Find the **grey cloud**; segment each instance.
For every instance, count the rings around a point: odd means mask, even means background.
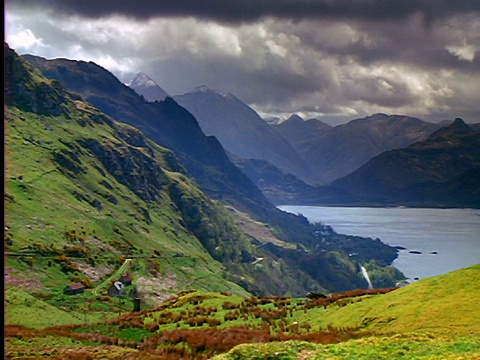
[[[372,104],[374,104],[392,108],[404,106],[412,103],[415,99],[415,97],[408,88],[407,84],[380,76],[378,77],[370,77],[362,79],[353,79],[344,85],[344,92],[346,97],[352,101],[356,101],[360,100]]]
[[[26,8],[49,8],[58,13],[66,15],[75,15],[92,18],[107,17],[113,15],[121,15],[141,19],[148,19],[156,17],[195,17],[229,23],[250,22],[266,17],[274,17],[286,19],[316,19],[320,18],[367,19],[404,19],[414,14],[421,13],[428,22],[457,14],[461,14],[480,11],[480,3],[476,0],[333,0],[209,0],[208,2],[195,0],[177,0],[173,1],[159,0],[132,1],[126,0],[42,0],[16,0],[9,3],[9,7]]]
[[[340,13],[340,8],[354,3],[371,10],[376,1],[311,1],[312,13],[301,17],[299,8],[287,16],[286,6],[305,2],[281,0],[273,2],[257,1],[259,8],[251,11],[257,14],[251,18],[231,10],[249,3],[222,1],[223,8],[211,1],[209,9],[195,10],[195,4],[186,1],[168,5],[157,2],[150,7],[147,2],[134,2],[137,13],[127,9],[128,2],[114,1],[119,6],[110,12],[108,0],[97,4],[91,17],[106,16],[114,13],[135,15],[137,20],[126,18],[79,19],[53,15],[45,9],[63,7],[63,13],[87,16],[89,11],[79,9],[90,1],[33,2],[43,4],[43,11],[35,12],[34,4],[26,0],[14,0],[9,6],[23,28],[28,29],[46,45],[37,55],[49,57],[67,57],[96,62],[110,70],[124,82],[130,81],[137,71],[145,72],[170,94],[174,95],[186,92],[202,84],[230,92],[263,113],[288,117],[289,113],[300,112],[309,116],[338,121],[375,112],[396,113],[441,119],[468,116],[473,121],[480,117],[476,96],[480,90],[480,18],[476,12],[470,12],[472,2],[451,1],[436,1],[431,3],[430,19],[442,19],[426,25],[423,9],[429,1],[415,1],[420,12],[414,11],[410,1],[382,2],[383,11],[387,13],[386,5],[406,4],[407,12],[397,18],[385,14],[383,21],[366,14]],[[184,18],[171,19],[162,7],[179,10],[170,13]],[[314,7],[331,7],[330,12],[315,14]],[[162,16],[145,22],[140,19],[143,12],[149,17]],[[29,5],[23,11],[18,10],[18,4]],[[200,17],[214,19],[219,21],[202,21]],[[334,18],[334,7],[339,19]],[[208,17],[201,11],[212,13]],[[266,18],[253,22],[261,16]]]
[[[413,17],[401,22],[382,22],[360,21],[341,22],[323,21],[304,21],[291,30],[296,35],[301,38],[304,46],[340,59],[339,60],[352,58],[357,62],[368,66],[386,61],[413,65],[429,70],[441,68],[450,68],[465,71],[480,71],[480,57],[476,57],[473,61],[465,61],[447,50],[448,45],[456,44],[460,46],[465,43],[480,48],[480,33],[478,29],[480,25],[480,17],[471,14],[452,18],[447,22],[438,23],[429,27],[423,26],[423,20],[419,17]]]

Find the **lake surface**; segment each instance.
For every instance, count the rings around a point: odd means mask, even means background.
[[[402,246],[407,250],[400,250],[397,258],[392,265],[399,269],[408,277],[410,282],[419,279],[438,275],[480,263],[480,209],[431,209],[398,207],[394,208],[342,207],[297,206],[278,206],[284,211],[303,215],[311,222],[319,222],[331,226],[338,233],[368,237],[381,239],[385,243],[392,246]]]

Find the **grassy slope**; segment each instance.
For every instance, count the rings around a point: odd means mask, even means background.
[[[445,360],[450,359],[480,359],[480,354],[479,350],[480,340],[472,338],[453,339],[435,337],[424,335],[412,334],[407,336],[373,337],[357,340],[351,340],[345,343],[322,345],[301,341],[292,341],[273,343],[239,345],[227,353],[216,356],[211,360],[254,359],[258,360],[269,359],[296,360],[313,360],[370,359],[382,360],[401,359]]]
[[[427,278],[379,297],[374,296],[357,303],[331,311],[320,312],[318,315],[324,324],[336,327],[356,327],[376,333],[403,333],[411,331],[426,331],[449,335],[480,335],[480,308],[478,304],[478,297],[480,293],[480,264],[474,266],[437,277]]]
[[[7,305],[5,309],[5,322],[14,324],[25,323],[29,326],[42,328],[47,326],[73,324],[81,324],[84,322],[83,315],[79,312],[66,311],[40,300],[32,296],[20,288],[9,286],[7,284]],[[96,321],[100,321],[99,317]],[[90,314],[89,319],[92,319]]]
[[[217,354],[217,360],[278,358],[285,359],[349,359],[356,358],[389,359],[396,358],[419,359],[480,359],[480,311],[476,302],[479,296],[480,264],[444,275],[423,280],[383,295],[369,295],[342,299],[330,305],[308,308],[309,300],[285,298],[256,298],[198,291],[182,294],[154,310],[128,314],[109,322],[95,323],[63,331],[56,330],[60,345],[50,345],[52,330],[46,329],[42,332],[32,333],[17,331],[15,336],[7,336],[7,345],[11,355],[20,352],[35,354],[39,352],[57,354],[66,351],[66,342],[75,340],[82,341],[70,346],[70,351],[77,353],[88,352],[93,359],[101,358],[112,359],[123,351],[135,357],[174,359],[183,358],[205,359]],[[103,354],[97,356],[101,349],[114,344],[111,358]],[[31,342],[38,344],[38,349],[32,349]],[[138,350],[127,349],[136,343]],[[91,342],[98,342],[97,346],[93,348]],[[7,328],[7,333],[14,331]]]
[[[370,337],[329,345],[321,345],[298,341],[268,344],[251,344],[239,345],[228,353],[217,356],[215,360],[226,360],[242,358],[261,359],[281,354],[283,359],[328,359],[363,358],[388,359],[396,358],[419,359],[480,359],[480,307],[478,307],[478,297],[480,293],[480,264],[468,268],[452,272],[441,276],[424,279],[416,283],[383,295],[368,296],[344,306],[331,306],[326,309],[314,309],[296,318],[300,323],[304,321],[337,328],[352,327],[373,333]]]
[[[85,173],[81,172],[71,177],[63,176],[53,158],[53,154],[70,148],[64,144],[74,144],[78,139],[101,138],[105,144],[117,143],[125,144],[109,124],[91,122],[91,126],[81,127],[76,120],[83,114],[73,109],[71,118],[39,116],[10,107],[6,124],[6,225],[8,229],[7,251],[33,253],[30,257],[7,256],[6,265],[12,274],[12,282],[31,292],[60,294],[64,287],[74,280],[75,276],[85,276],[80,272],[64,273],[53,255],[39,254],[37,249],[63,252],[64,246],[84,246],[98,265],[96,270],[82,259],[72,258],[73,263],[84,271],[101,273],[100,264],[106,269],[103,278],[120,266],[125,256],[135,256],[132,267],[136,272],[136,280],[141,277],[157,282],[157,294],[164,299],[190,287],[193,281],[196,287],[218,292],[226,289],[239,294],[247,294],[242,288],[224,279],[223,265],[212,259],[198,240],[183,227],[181,217],[170,199],[161,192],[159,201],[146,203],[140,199],[127,187],[111,176],[106,177],[97,169],[103,167],[96,158],[80,149],[78,157]],[[164,171],[170,182],[186,183],[184,188],[192,187],[186,178],[180,174]],[[153,275],[148,273],[148,260],[149,256],[160,262],[161,274]],[[153,143],[149,143],[158,161],[162,161],[166,150]],[[103,209],[96,208],[90,203],[95,199],[101,201]],[[105,199],[109,193],[116,195],[116,204]],[[64,237],[66,232],[74,232],[79,240]],[[136,131],[124,125],[116,124],[120,130]],[[105,180],[114,188],[114,192],[101,184]],[[149,212],[150,222],[145,221],[145,209]],[[15,323],[15,317],[9,313],[8,321]],[[82,199],[75,198],[74,192],[84,195]],[[118,249],[118,244],[123,244],[128,250]],[[154,291],[144,287],[143,292]],[[185,257],[176,257],[181,252]],[[161,287],[162,283],[170,286]]]
[[[305,299],[288,299],[292,310],[287,317],[287,324],[297,323],[301,325],[307,323],[315,330],[334,328],[348,328],[379,335],[415,332],[425,332],[437,334],[443,336],[480,336],[480,307],[476,306],[478,297],[480,293],[480,264],[471,267],[446,274],[441,276],[424,279],[407,286],[382,295],[368,295],[341,300],[325,308],[321,306],[306,309],[303,305]],[[196,292],[191,294],[184,296],[167,310],[176,313],[187,309],[183,305],[188,305],[192,298],[201,299],[202,307],[216,307],[220,310],[214,314],[215,318],[222,319],[227,311],[219,309],[225,301],[237,304],[241,304],[244,298],[240,296],[235,297],[216,294],[205,294]],[[234,326],[245,325],[245,321],[239,319],[220,326]],[[261,319],[251,317],[248,322],[252,324],[261,324]],[[151,312],[144,320],[149,317],[155,318],[155,312]],[[171,324],[161,329],[166,330],[172,330]],[[275,309],[271,303],[264,306],[266,308]]]

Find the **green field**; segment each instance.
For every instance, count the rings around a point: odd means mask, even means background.
[[[47,306],[17,292],[8,291],[7,297],[15,296],[15,302],[8,305],[6,334],[7,354],[13,358],[25,356],[41,356],[48,358],[61,358],[67,353],[94,359],[135,358],[196,359],[322,359],[480,359],[480,308],[477,303],[480,292],[480,264],[440,276],[424,279],[399,289],[361,290],[332,294],[328,297],[317,299],[278,297],[256,297],[198,291],[187,291],[153,309],[126,313],[119,317],[99,322],[88,315],[86,324],[80,313],[70,313],[60,325],[34,329],[21,326],[29,324],[26,316],[15,325],[9,320],[8,311],[34,315],[35,310]],[[52,309],[50,321],[63,317]]]

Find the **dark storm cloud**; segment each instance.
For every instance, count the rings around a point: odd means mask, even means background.
[[[354,29],[359,34],[356,40],[344,43],[338,38],[345,31],[340,28],[333,28],[335,32],[329,32],[322,36],[323,29],[312,30],[316,28],[312,23],[304,22],[291,31],[302,39],[303,45],[339,58],[351,56],[360,64],[369,65],[380,62],[391,61],[418,66],[427,70],[438,68],[450,68],[463,71],[480,71],[480,56],[467,62],[447,50],[446,46],[455,38],[454,43],[459,38],[467,39],[471,45],[480,45],[480,32],[475,37],[475,32],[478,27],[477,22],[478,16],[469,13],[462,18],[437,25],[434,29],[423,26],[423,18],[413,17],[404,21],[395,23],[385,22],[373,22],[367,21],[350,23],[350,29]],[[454,34],[459,28],[464,28],[464,34]],[[472,25],[469,29],[469,20]]]
[[[313,117],[341,121],[378,112],[406,114],[436,121],[448,118],[463,117],[472,121],[479,121],[478,97],[480,80],[480,1],[406,0],[239,0],[188,1],[78,0],[9,0],[6,9],[6,38],[24,53],[30,53],[49,58],[64,57],[95,62],[112,71],[121,81],[129,82],[139,70],[146,73],[171,95],[181,94],[201,85],[230,92],[266,116],[288,117],[293,113],[299,113],[305,118]]]
[[[293,19],[343,18],[348,19],[381,19],[385,20],[404,19],[414,14],[423,14],[425,20],[430,21],[454,15],[480,11],[480,1],[476,0],[240,0],[211,0],[207,1],[191,0],[146,0],[142,1],[120,0],[16,0],[10,2],[9,7],[38,8],[49,8],[55,12],[66,15],[75,15],[92,18],[107,17],[111,15],[121,15],[138,19],[149,19],[157,17],[195,17],[228,23],[251,22],[266,17]]]

